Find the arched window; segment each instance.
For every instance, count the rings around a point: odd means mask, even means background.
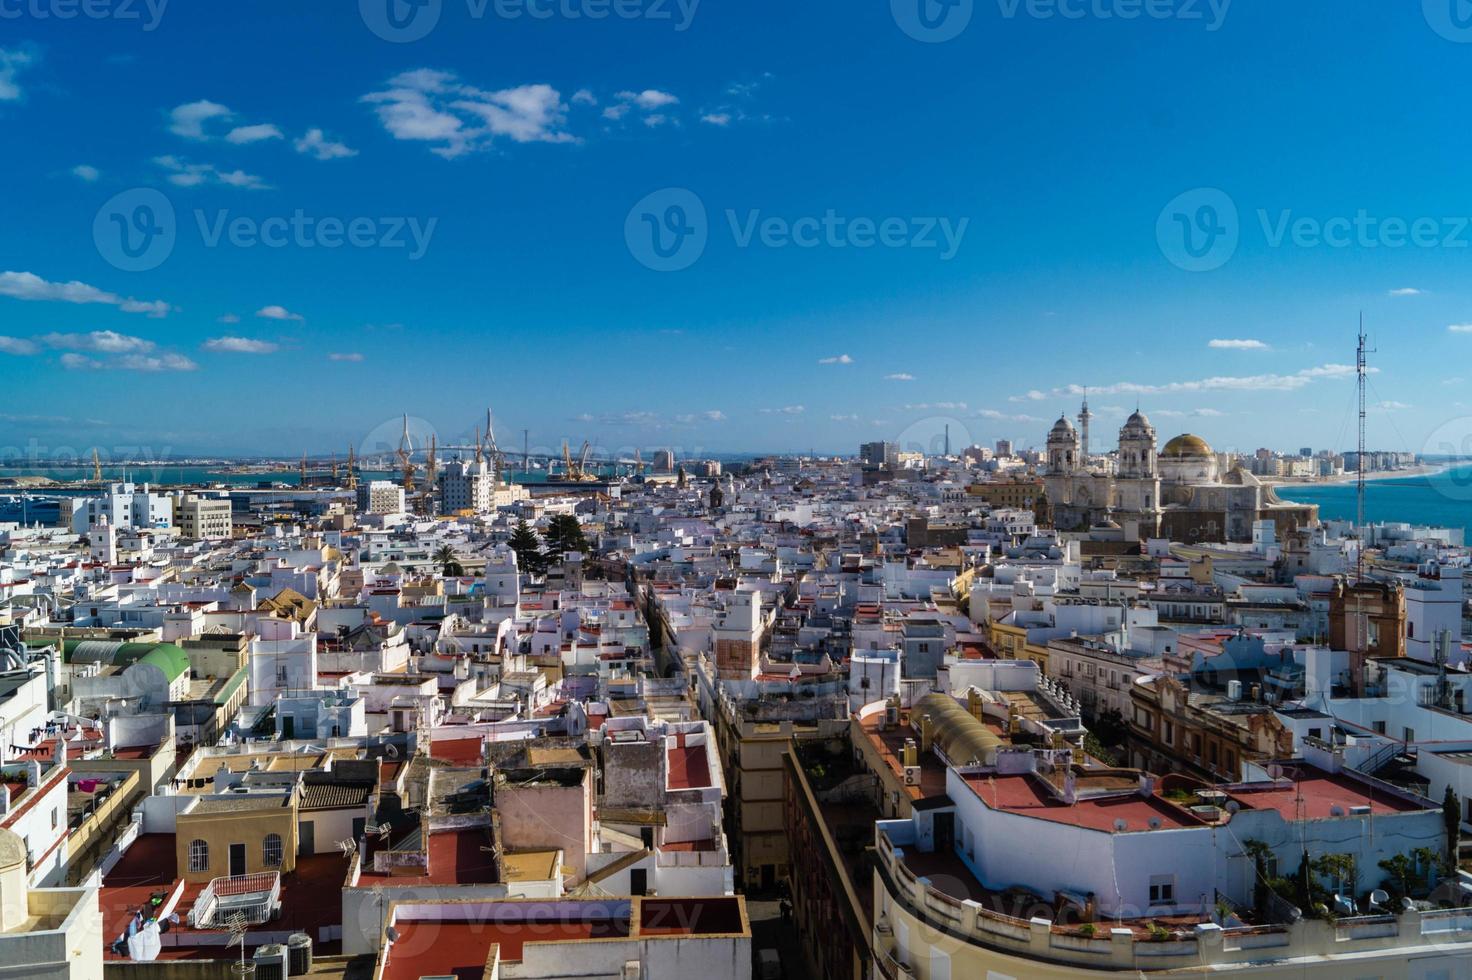
[[[209,848],[206,841],[199,839],[190,841],[189,850],[189,872],[203,872],[209,870]]]
[[[266,868],[279,868],[283,860],[283,843],[282,838],[279,834],[271,833],[264,838],[263,845],[263,863]]]

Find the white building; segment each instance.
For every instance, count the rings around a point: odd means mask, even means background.
[[[358,511],[371,514],[395,514],[404,513],[406,509],[404,489],[391,481],[372,481],[358,487]]]
[[[175,494],[174,499],[173,516],[175,525],[179,528],[182,537],[193,540],[228,540],[232,535],[232,503],[227,497],[217,497],[192,494]]]
[[[63,510],[70,504],[70,525],[74,533],[83,534],[105,519],[116,529],[168,528],[172,526],[173,502],[169,495],[152,493],[147,483],[140,489],[132,483],[115,483],[109,485],[106,495],[99,497],[86,497],[63,501]]]

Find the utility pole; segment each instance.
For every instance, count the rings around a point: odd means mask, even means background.
[[[1364,329],[1363,313],[1361,313],[1356,360],[1358,395],[1358,433],[1356,483],[1356,525],[1358,530],[1359,546],[1357,553],[1356,582],[1362,582],[1364,578],[1364,550],[1366,531],[1365,497],[1366,493],[1367,411],[1367,355],[1374,352],[1367,349],[1367,339]]]

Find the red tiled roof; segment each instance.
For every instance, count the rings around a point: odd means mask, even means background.
[[[668,783],[671,790],[701,789],[711,786],[706,748],[704,743],[690,746],[685,745],[686,735],[682,733],[677,736],[677,745],[668,750]]]

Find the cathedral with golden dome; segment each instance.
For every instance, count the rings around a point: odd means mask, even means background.
[[[1136,541],[1160,537],[1183,543],[1224,542],[1251,542],[1256,521],[1272,520],[1279,540],[1294,530],[1317,522],[1317,506],[1282,501],[1270,487],[1240,465],[1227,468],[1205,440],[1194,434],[1178,435],[1158,450],[1155,430],[1144,414],[1136,410],[1120,429],[1117,454],[1095,457],[1089,452],[1088,435],[1092,416],[1085,401],[1077,429],[1065,414],[1053,427],[1047,438],[1047,471],[1043,479],[1048,510],[1053,526],[1062,531],[1121,531],[1125,540]]]

